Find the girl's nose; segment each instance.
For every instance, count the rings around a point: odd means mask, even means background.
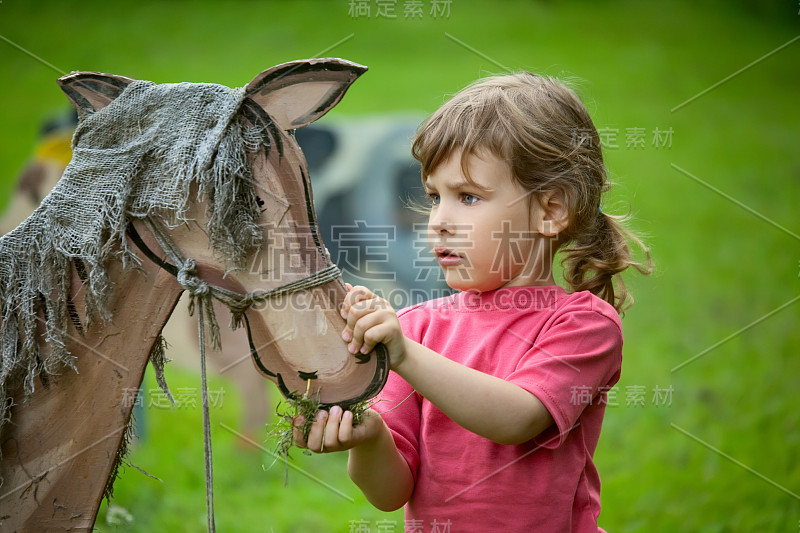
[[[429,219],[429,230],[435,233],[452,233],[453,224],[449,222],[445,212],[440,207],[431,212]]]

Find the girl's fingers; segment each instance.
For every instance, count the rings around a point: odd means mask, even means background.
[[[342,416],[342,408],[338,406],[333,406],[330,411],[324,433],[323,438],[324,449],[320,451],[339,451],[342,449],[339,443],[339,428]]]
[[[380,327],[386,320],[386,314],[382,312],[372,312],[360,318],[355,324],[352,331],[352,339],[348,345],[348,350],[353,354],[360,352],[365,353],[369,353],[374,346],[376,344],[382,340],[381,334],[385,333],[385,328]]]
[[[388,310],[393,311],[391,307],[387,301],[378,297],[373,297],[368,299],[357,301],[349,310],[346,318],[347,326],[351,332],[355,329],[356,323],[364,317],[377,311]]]
[[[367,315],[381,308],[381,300],[377,298],[373,297],[358,301],[348,308],[346,313],[343,312],[343,316],[346,320],[346,326],[342,333],[342,339],[348,343],[354,340],[354,330],[357,323]],[[357,344],[360,344],[361,338],[356,338]]]
[[[363,354],[368,354],[374,349],[377,344],[382,343],[386,344],[386,341],[393,332],[391,324],[384,321],[382,321],[378,324],[365,332],[363,342],[359,351]]]
[[[376,320],[375,313],[364,309],[360,309],[356,312],[351,314],[348,318],[348,324],[342,335],[343,340],[348,343],[348,351],[353,354],[358,353],[362,346],[364,340],[363,337],[365,331],[376,324]]]
[[[361,301],[370,299],[376,297],[368,288],[361,286],[350,286],[349,292],[346,295],[343,304],[341,314],[346,319],[352,307],[357,303]]]
[[[373,349],[375,345],[382,341],[382,335],[388,335],[392,333],[391,328],[374,328],[394,316],[394,311],[389,303],[362,286],[356,286],[351,289],[346,296],[341,315],[346,319],[346,326],[342,332],[341,336],[344,342],[348,343],[348,350],[351,354],[368,353]]]
[[[355,428],[353,424],[353,412],[344,410],[338,406],[333,406],[329,412],[322,410],[318,413],[311,427],[307,442],[303,439],[301,425],[304,418],[298,417],[295,421],[295,443],[298,447],[307,448],[316,453],[322,453],[348,450],[358,443],[367,438],[372,438],[377,431],[374,421],[367,420],[376,416],[379,420],[379,415],[371,410],[367,410],[363,416],[364,423]]]
[[[339,425],[338,439],[343,446],[348,447],[352,441],[353,433],[353,413],[348,410],[343,413],[341,422]]]
[[[323,449],[323,435],[325,432],[325,427],[328,416],[328,412],[324,410],[320,410],[317,414],[315,420],[310,429],[306,445],[309,450],[316,452],[321,452]]]
[[[294,427],[293,430],[293,435],[294,441],[296,446],[300,448],[307,448],[307,443],[303,434],[302,428],[305,422],[304,417],[298,416],[293,422]]]
[[[346,449],[346,445],[341,441],[340,436],[344,427],[344,434],[348,439],[352,432],[352,412],[347,416],[343,416],[343,411],[341,407],[337,406],[333,406],[330,411],[320,410],[317,415],[315,420],[310,429],[307,442],[303,442],[302,435],[302,431],[296,430],[295,435],[295,441],[299,447],[306,447],[313,452],[320,453],[339,451]],[[345,428],[349,423],[349,429]],[[300,446],[301,442],[305,446]]]

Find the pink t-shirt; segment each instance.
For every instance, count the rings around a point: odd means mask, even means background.
[[[532,440],[520,445],[501,445],[461,428],[392,372],[376,409],[386,412],[408,397],[399,407],[384,415],[398,448],[415,476],[415,490],[405,509],[407,530],[420,531],[478,532],[495,531],[524,532],[596,532],[600,505],[600,480],[592,459],[599,437],[609,389],[620,379],[623,340],[619,316],[612,306],[588,292],[568,294],[561,287],[510,287],[480,294],[464,292],[401,310],[398,314],[404,335],[459,363],[506,380],[534,394],[550,412],[556,423]]]

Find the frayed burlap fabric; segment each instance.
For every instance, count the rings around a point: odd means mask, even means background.
[[[68,305],[73,263],[86,274],[82,295],[87,309],[87,323],[108,318],[107,301],[115,286],[106,269],[110,261],[122,261],[126,267],[137,266],[140,262],[127,243],[124,232],[130,220],[147,216],[171,227],[183,223],[191,202],[205,201],[209,238],[216,253],[228,266],[239,266],[246,255],[262,244],[262,233],[256,222],[260,213],[247,154],[263,144],[262,132],[246,124],[238,113],[245,91],[212,84],[157,84],[135,80],[110,105],[83,117],[73,137],[73,158],[57,185],[28,219],[0,240],[0,296],[2,319],[0,330],[0,429],[10,418],[10,395],[23,385],[26,397],[33,393],[36,380],[74,367],[74,357],[65,346],[69,316]],[[46,325],[45,340],[36,336],[38,322]]]

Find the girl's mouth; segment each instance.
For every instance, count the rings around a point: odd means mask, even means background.
[[[441,266],[446,267],[458,265],[463,259],[460,255],[453,251],[443,247],[435,247],[433,251],[437,261]]]

